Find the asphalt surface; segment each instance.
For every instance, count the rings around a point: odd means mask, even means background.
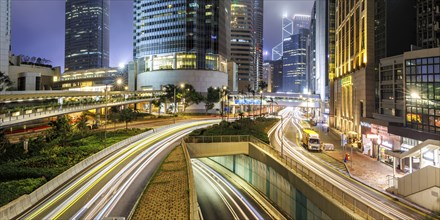
[[[326,155],[322,152],[310,152],[303,147],[297,137],[299,136],[297,126],[293,126],[293,121],[284,119],[285,127],[283,132],[281,128],[277,132],[273,132],[271,136],[271,143],[277,143],[276,139],[276,135],[284,135],[285,144],[284,145],[284,154],[289,156],[298,155],[294,158],[308,158],[308,160],[313,161],[313,165],[324,173],[331,173],[337,175],[339,180],[346,189],[355,192],[364,194],[366,196],[370,197],[369,202],[373,202],[377,204],[383,204],[384,209],[387,210],[388,214],[394,213],[400,216],[406,216],[407,219],[426,219],[426,214],[419,210],[404,203],[398,201],[393,198],[349,176],[344,164],[337,160]],[[298,160],[308,164],[302,164],[306,166],[311,163],[304,160],[304,159]],[[276,144],[278,149],[280,149],[279,144]],[[326,176],[331,176],[331,174],[327,174]],[[399,213],[404,215],[397,214]]]
[[[171,144],[196,127],[206,125],[213,122],[201,122],[187,123],[165,128],[139,141],[122,149],[110,157],[91,166],[84,172],[60,187],[59,190],[50,195],[43,201],[18,218],[41,219],[51,219],[56,218],[60,219],[81,218],[87,219],[109,217],[123,217],[127,218],[135,202],[139,197],[149,179],[161,162],[174,146]]]
[[[193,160],[193,170],[195,181],[198,202],[204,219],[272,219],[266,212],[247,192],[243,190],[243,186],[238,185],[234,182],[227,180],[222,172],[224,172],[207,165],[198,160]]]

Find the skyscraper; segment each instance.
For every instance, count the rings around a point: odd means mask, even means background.
[[[230,1],[216,0],[195,1],[185,0],[150,1],[134,0],[134,19],[133,54],[135,61],[129,68],[129,88],[138,90],[159,89],[165,85],[187,83],[192,84],[197,91],[206,92],[209,86],[219,87],[228,85],[227,76],[227,61],[230,51],[229,46],[230,26]]]
[[[336,18],[335,71],[334,80],[333,77],[334,83],[331,100],[334,104],[330,110],[330,125],[344,132],[353,131],[360,135],[360,117],[371,117],[375,109],[375,98],[374,41],[375,5],[373,0],[356,1],[336,0]]]
[[[301,28],[295,32],[297,32],[297,34],[292,35],[290,39],[285,39],[283,42],[283,91],[287,92],[302,93],[307,90],[306,71],[306,62],[307,56],[306,49],[309,30],[305,28]]]
[[[272,49],[272,60],[278,60],[282,59],[283,53],[283,43],[286,38],[286,40],[290,39],[291,35],[293,35],[293,21],[286,15],[284,15],[282,21],[282,31],[281,29],[282,35],[281,42],[274,47]]]
[[[238,90],[246,90],[249,84],[254,89],[256,89],[257,81],[255,62],[257,57],[255,53],[255,46],[257,42],[257,39],[254,32],[255,19],[257,19],[254,15],[254,0],[234,0],[231,4],[231,59],[238,64]]]
[[[307,15],[295,14],[293,17],[292,21],[293,35],[296,34],[300,33],[300,30],[303,29],[309,29],[310,25],[310,21],[311,19],[310,15]]]
[[[11,18],[11,4],[10,0],[1,0],[0,3],[0,72],[2,72],[8,75],[9,61],[9,57],[11,49],[11,42],[10,44],[11,38],[10,39],[11,33]]]
[[[316,0],[313,7],[311,15],[311,20],[309,40],[308,51],[308,65],[307,72],[310,92],[314,94],[319,94],[322,102],[320,113],[320,118],[328,107],[324,104],[328,102],[330,96],[330,76],[334,76],[335,38],[335,0]],[[329,102],[331,106],[334,102]],[[327,120],[327,118],[322,118],[322,120]]]
[[[431,48],[440,47],[440,0],[417,0],[417,46],[424,48]]]
[[[263,79],[263,0],[254,0],[254,27],[255,49],[255,56],[254,63],[255,61],[256,78],[257,76],[256,83],[257,81],[256,87],[259,88],[259,84]]]
[[[65,17],[66,21],[65,34],[65,71],[81,70],[86,69],[109,67],[109,0],[66,0],[66,12]]]

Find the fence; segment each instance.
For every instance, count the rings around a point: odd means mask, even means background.
[[[316,174],[297,161],[285,155],[281,155],[273,146],[267,144],[252,136],[242,135],[244,136],[190,136],[185,138],[185,142],[190,143],[207,143],[230,142],[250,142],[264,151],[300,177],[305,181],[314,186],[316,190],[326,194],[338,202],[338,203],[352,211],[356,214],[365,219],[390,219],[390,218],[366,204],[366,203],[345,192],[324,178]]]

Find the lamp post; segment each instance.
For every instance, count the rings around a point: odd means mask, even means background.
[[[281,146],[281,157],[283,157],[284,140],[284,130],[283,119],[283,115],[281,115],[281,124],[282,128],[281,126],[282,132],[282,138],[281,143],[282,141]]]
[[[107,118],[108,112],[108,87],[109,83],[105,84],[105,119],[104,136],[104,146],[106,146],[106,140],[107,128],[106,124],[107,126],[107,120],[108,116]],[[118,85],[122,85],[123,81],[121,78],[119,78],[116,80],[116,84]]]
[[[108,88],[108,84],[105,84],[105,121],[104,136],[104,145],[106,148],[106,139],[107,127],[106,129],[107,121],[107,113],[108,99],[107,92]]]
[[[260,90],[260,117],[262,117],[262,104],[263,92],[264,91]]]

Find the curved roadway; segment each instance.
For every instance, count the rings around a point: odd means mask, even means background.
[[[137,199],[151,176],[164,158],[171,150],[175,146],[175,142],[188,133],[197,128],[207,126],[219,122],[219,120],[206,120],[200,121],[177,124],[164,129],[160,129],[153,134],[141,140],[131,144],[103,160],[98,163],[94,164],[81,174],[76,176],[47,197],[44,201],[41,201],[17,218],[22,219],[92,219],[110,217],[123,217],[127,218]]]
[[[335,169],[323,163],[302,147],[298,141],[297,137],[301,137],[300,125],[298,121],[302,119],[298,110],[293,111],[289,108],[282,112],[284,123],[279,123],[277,127],[270,132],[272,143],[277,143],[277,149],[281,150],[281,146],[283,146],[283,151],[285,155],[297,161],[303,161],[302,165],[333,184],[356,198],[361,199],[364,203],[387,216],[392,219],[425,219],[427,215],[421,211],[396,200],[389,196],[365,185],[339,172]],[[290,127],[293,129],[286,129]]]

